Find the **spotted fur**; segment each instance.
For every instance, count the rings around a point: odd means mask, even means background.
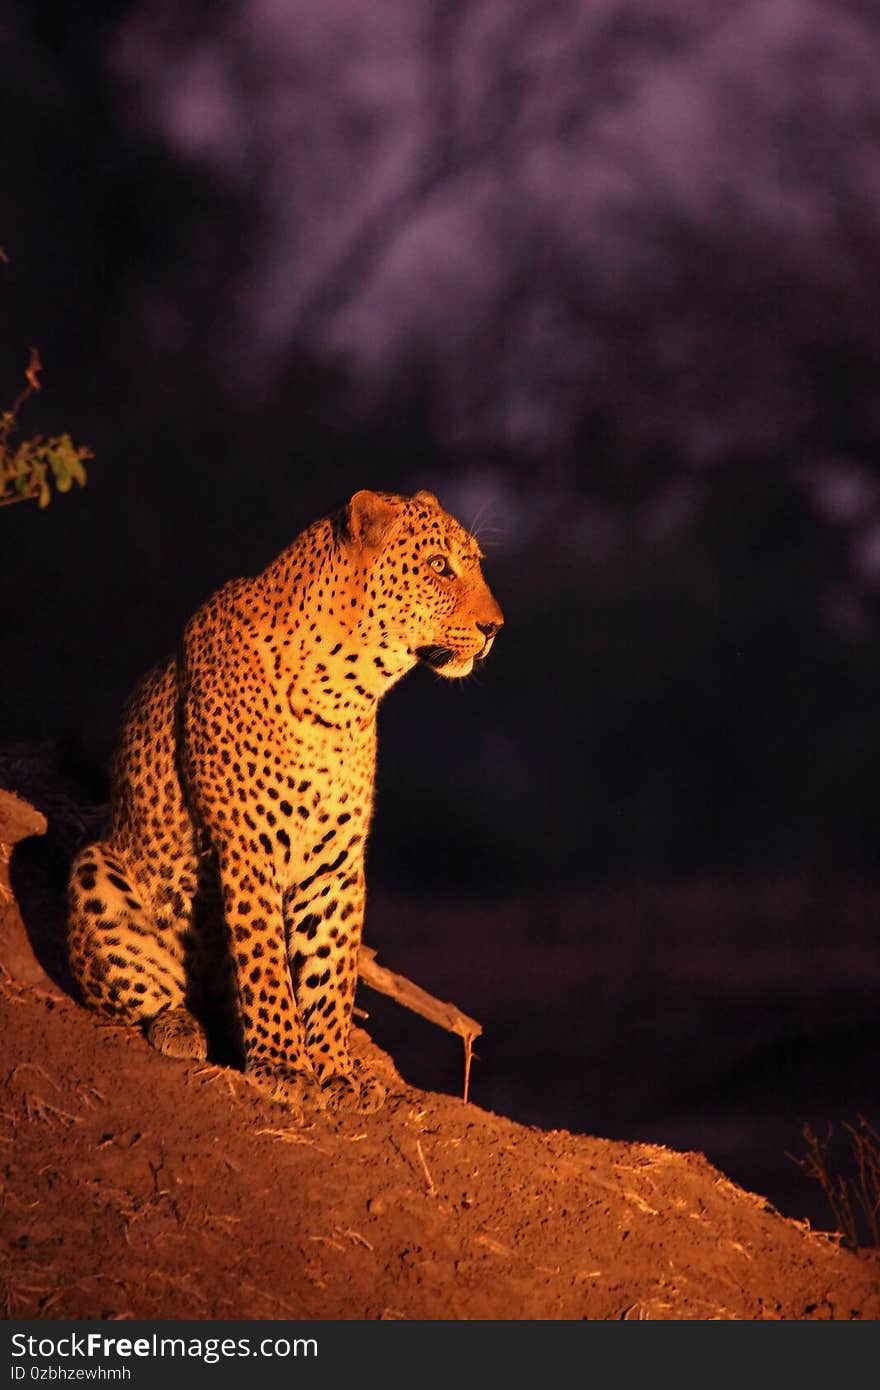
[[[364,852],[372,813],[378,701],[420,659],[448,678],[466,676],[487,653],[504,618],[483,578],[478,543],[424,491],[410,498],[361,490],[338,515],[313,523],[257,578],[231,581],[210,598],[188,622],[177,654],[147,676],[131,700],[115,766],[112,823],[108,839],[87,846],[74,861],[70,883],[69,958],[86,1004],[110,1016],[142,1024],[158,1050],[177,1057],[205,1057],[214,1021],[227,1018],[245,1074],[265,1093],[299,1111],[306,1105],[376,1109],[386,1096],[380,1082],[359,1069],[348,1049],[365,899]]]

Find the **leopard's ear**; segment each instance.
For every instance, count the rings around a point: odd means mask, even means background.
[[[400,511],[401,499],[389,494],[378,493],[367,490],[360,490],[354,494],[349,503],[347,511],[348,533],[353,543],[363,547],[378,548],[389,533]]]

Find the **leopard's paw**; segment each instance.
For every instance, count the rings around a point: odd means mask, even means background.
[[[302,1119],[306,1109],[324,1109],[319,1085],[314,1075],[310,1070],[298,1068],[289,1063],[276,1063],[261,1061],[247,1064],[244,1074],[247,1080],[270,1099],[284,1105]]]
[[[386,1098],[386,1088],[377,1078],[365,1070],[357,1067],[352,1073],[332,1075],[321,1084],[321,1103],[323,1108],[332,1111],[356,1111],[362,1113],[372,1113],[381,1108]]]
[[[183,1060],[205,1060],[208,1052],[207,1036],[203,1027],[193,1015],[183,1006],[166,1008],[148,1022],[145,1029],[146,1036],[151,1045],[164,1055]]]

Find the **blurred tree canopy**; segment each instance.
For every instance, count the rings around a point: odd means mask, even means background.
[[[54,388],[40,403],[42,431],[89,439],[102,473],[56,517],[4,519],[3,551],[31,606],[5,615],[2,726],[19,738],[53,729],[63,688],[69,724],[104,758],[127,687],[171,646],[192,606],[230,575],[256,571],[307,522],[363,486],[433,489],[469,525],[481,510],[489,572],[509,620],[489,667],[463,703],[422,676],[391,698],[381,772],[379,856],[390,874],[424,876],[423,840],[443,881],[536,883],[621,872],[825,863],[876,869],[880,556],[880,289],[875,267],[880,236],[880,17],[854,0],[670,1],[396,0],[334,6],[110,0],[80,7],[12,0],[0,50],[4,97],[2,241],[16,268],[5,280],[0,368],[12,378],[21,343],[39,342]],[[80,597],[75,625],[52,585],[59,565]]]

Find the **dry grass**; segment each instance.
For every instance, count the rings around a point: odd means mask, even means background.
[[[862,1115],[855,1125],[844,1123],[842,1127],[849,1137],[849,1173],[841,1172],[829,1155],[834,1126],[829,1125],[823,1139],[819,1139],[807,1123],[802,1130],[808,1151],[802,1156],[789,1155],[808,1176],[818,1182],[826,1196],[843,1243],[852,1249],[880,1248],[880,1134]]]

